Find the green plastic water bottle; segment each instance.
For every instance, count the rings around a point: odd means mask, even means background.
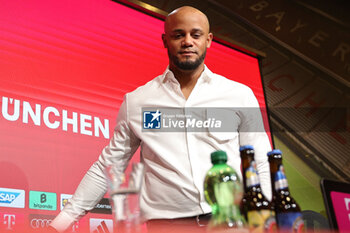
[[[204,192],[206,200],[211,206],[212,210],[212,217],[209,224],[209,228],[239,228],[244,227],[245,222],[243,216],[241,215],[239,206],[242,198],[243,192],[242,186],[238,176],[233,168],[226,164],[227,160],[227,154],[223,151],[216,151],[211,154],[211,161],[213,166],[207,173],[204,185]]]

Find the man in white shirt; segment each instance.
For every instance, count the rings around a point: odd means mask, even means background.
[[[146,220],[163,219],[189,219],[195,223],[197,217],[211,212],[211,207],[205,202],[203,183],[206,172],[211,168],[210,153],[216,150],[225,150],[228,155],[228,163],[240,174],[240,165],[239,146],[248,144],[254,146],[256,154],[256,160],[263,190],[267,197],[271,197],[271,188],[268,163],[266,153],[271,149],[269,139],[264,131],[255,130],[257,125],[262,125],[261,113],[258,117],[243,111],[236,112],[232,118],[236,129],[228,132],[216,132],[209,128],[199,132],[192,132],[186,129],[172,132],[157,131],[156,129],[145,130],[142,120],[142,116],[144,108],[157,110],[162,109],[179,109],[184,111],[196,109],[203,109],[208,116],[216,113],[216,108],[220,108],[224,111],[231,108],[260,108],[252,91],[246,86],[213,73],[204,65],[206,50],[210,47],[213,36],[209,31],[209,23],[207,17],[197,9],[186,6],[175,10],[167,16],[162,37],[164,45],[168,52],[169,65],[164,73],[132,92],[125,95],[124,101],[119,111],[114,134],[109,144],[103,150],[97,162],[93,164],[81,182],[73,197],[51,224],[51,226],[61,232],[65,230],[94,207],[106,192],[106,181],[103,171],[107,165],[116,164],[123,173],[132,155],[141,146],[141,161],[144,165],[145,171],[140,197],[140,206],[142,215]]]

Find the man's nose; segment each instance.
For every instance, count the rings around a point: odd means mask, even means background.
[[[186,34],[186,35],[183,40],[182,42],[182,46],[185,47],[189,47],[193,45],[193,39],[190,34]]]

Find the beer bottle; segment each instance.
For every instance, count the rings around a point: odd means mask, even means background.
[[[227,154],[223,151],[216,151],[211,154],[211,161],[213,166],[207,173],[204,183],[204,192],[206,200],[212,207],[212,216],[209,224],[209,228],[239,228],[244,226],[244,219],[240,212],[239,205],[241,201],[243,192],[239,178],[234,169],[226,164],[227,160]]]
[[[277,230],[275,215],[272,204],[269,202],[262,192],[255,161],[254,156],[254,150],[252,146],[248,145],[240,147],[240,154],[241,158],[243,179],[244,189],[244,194],[241,205],[243,212],[248,223],[249,228],[251,232],[276,232]]]
[[[271,180],[273,195],[273,202],[276,214],[277,225],[282,231],[287,232],[304,232],[304,224],[301,213],[300,207],[292,197],[289,190],[287,181],[282,163],[282,151],[275,149],[268,153],[268,159],[270,166]]]

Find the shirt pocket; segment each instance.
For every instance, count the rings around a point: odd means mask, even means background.
[[[212,131],[209,129],[208,133],[211,138],[213,138],[220,143],[223,143],[228,142],[237,138],[238,136],[238,132],[220,132]]]
[[[239,126],[241,121],[236,109],[232,108],[210,108],[206,109],[207,119],[215,119],[216,123],[218,121],[222,122],[220,127],[209,127],[208,129],[208,133],[209,137],[213,138],[220,143],[223,143],[231,141],[238,138],[238,134]]]

